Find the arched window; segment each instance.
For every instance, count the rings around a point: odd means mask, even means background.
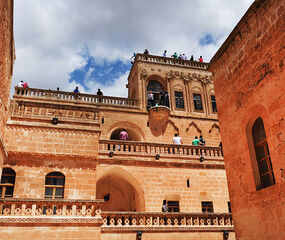
[[[14,170],[10,168],[3,168],[2,173],[0,188],[0,197],[13,197],[13,195],[15,180],[16,174]]]
[[[259,117],[254,123],[252,129],[252,134],[254,145],[257,162],[259,171],[261,186],[261,188],[265,188],[274,184],[275,184],[275,181],[272,167],[270,155],[268,146],[264,127],[263,120]]]
[[[163,92],[163,87],[160,82],[159,82],[155,80],[150,80],[147,86],[147,97],[148,103],[147,103],[149,107],[154,106],[157,104],[155,103],[162,105],[160,102],[161,98],[160,93]]]
[[[159,84],[161,83],[155,80],[150,80],[147,87],[147,91],[157,92],[158,93],[164,90],[163,89],[163,88],[161,84]]]
[[[45,198],[63,198],[64,194],[65,177],[62,173],[58,172],[52,172],[46,175],[45,184]]]

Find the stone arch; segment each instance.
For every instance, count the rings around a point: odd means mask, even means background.
[[[192,93],[197,93],[202,94],[202,89],[200,87],[194,86],[192,89]]]
[[[149,96],[147,95],[152,94],[153,98],[152,102],[148,102],[148,101],[147,97],[145,100],[149,106],[154,106],[156,102],[160,103],[160,92],[167,92],[167,87],[164,80],[161,76],[157,75],[150,75],[147,79],[145,88],[146,92],[146,96]]]
[[[216,128],[220,133],[220,129],[218,125],[219,124],[214,123],[211,127],[210,131],[209,129],[209,135],[213,130],[214,129]]]
[[[180,91],[184,92],[185,87],[184,87],[180,84],[176,84],[174,85],[173,86],[173,90],[176,91]]]
[[[169,122],[172,127],[173,125],[173,128],[175,132],[175,133],[179,133],[179,129],[172,120],[168,120],[168,122]]]
[[[127,132],[129,136],[129,139],[127,140],[140,141],[145,141],[145,135],[141,128],[137,126],[137,125],[130,122],[124,121],[120,122],[118,122],[110,126],[107,131],[108,132],[107,137],[109,139],[115,139],[119,140],[118,136],[122,129],[126,129]]]
[[[146,90],[147,88],[147,87],[150,82],[150,81],[154,80],[152,81],[156,81],[160,83],[164,91],[167,89],[166,82],[165,84],[164,78],[158,75],[153,74],[153,75],[148,76],[147,80],[146,81]]]
[[[209,89],[208,93],[210,94],[208,95],[215,95],[215,93],[214,88],[210,88],[212,89]]]
[[[198,133],[199,134],[203,133],[202,132],[202,131],[193,120],[186,129],[186,132],[188,132],[191,127],[194,127]]]
[[[113,211],[145,211],[145,206],[144,193],[138,181],[132,174],[125,170],[119,167],[109,167],[103,172],[98,174],[98,179],[96,185],[96,199],[102,199],[106,194],[110,194],[110,199],[102,206],[102,210]],[[106,187],[106,182],[108,183],[107,188]],[[114,194],[114,196],[111,195]]]

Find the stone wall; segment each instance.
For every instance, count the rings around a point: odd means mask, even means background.
[[[16,239],[27,240],[34,239],[38,240],[43,239],[58,239],[75,240],[80,239],[97,240],[101,240],[101,231],[100,226],[94,226],[96,227],[90,226],[63,226],[57,225],[59,226],[5,226],[1,226],[0,231],[2,240],[9,240],[13,239],[18,240]]]
[[[13,70],[14,54],[13,24],[13,0],[0,0],[0,10],[1,14],[0,21],[0,65],[0,81],[1,85],[0,94],[0,177],[2,173],[2,168],[3,162],[7,154],[4,146],[3,139],[5,125],[7,118],[8,111],[9,105],[9,96],[10,92],[11,78]]]
[[[219,118],[224,151],[225,163],[228,180],[229,190],[237,239],[274,239],[285,239],[284,221],[285,223],[284,201],[285,197],[284,193],[285,187],[284,175],[285,137],[285,96],[285,56],[285,2],[281,0],[256,0],[211,61],[211,70],[213,71]],[[254,168],[255,149],[252,145],[251,125],[259,116],[263,119],[275,180],[275,184],[269,187],[258,190],[255,181],[255,174],[259,174]]]
[[[215,212],[228,212],[228,203],[229,199],[227,191],[227,184],[224,170],[214,169],[199,169],[175,168],[169,168],[138,166],[126,166],[114,165],[107,167],[99,165],[96,170],[98,178],[97,182],[106,172],[110,172],[110,169],[116,169],[117,173],[111,174],[111,186],[112,184],[112,177],[120,174],[119,170],[124,171],[124,176],[137,192],[143,191],[143,199],[145,207],[143,211],[152,212],[161,212],[162,202],[164,199],[171,200],[175,200],[179,201],[180,207],[180,212],[202,212],[201,201],[212,201],[213,203]],[[113,196],[111,200],[116,202],[119,198]],[[190,186],[187,188],[187,179],[189,179]],[[105,184],[102,188],[106,189],[109,187]],[[131,178],[127,176],[131,174]]]
[[[98,132],[94,131],[90,131],[75,129],[67,129],[64,127],[56,127],[50,123],[43,126],[29,125],[31,126],[20,126],[8,124],[7,126],[6,133],[5,141],[8,151],[15,152],[37,153],[58,154],[78,155],[93,156],[97,156],[98,152],[98,140],[99,136]]]
[[[187,239],[196,240],[212,240],[223,239],[223,233],[221,232],[213,232],[209,233],[205,232],[190,232],[192,233],[186,232],[160,232],[156,233],[150,232],[143,232],[142,239],[143,240],[158,240],[156,239],[165,240],[183,240]],[[136,233],[122,233],[118,234],[114,233],[102,233],[101,235],[101,239],[104,240],[132,240],[136,239]],[[229,236],[228,240],[233,240],[236,238],[235,237],[234,233],[230,233]]]
[[[124,128],[128,131],[132,131],[137,133],[140,137],[141,141],[150,142],[155,142],[160,143],[171,144],[175,133],[179,133],[179,136],[183,139],[183,143],[186,144],[191,145],[193,140],[195,136],[202,134],[205,140],[207,146],[219,146],[220,141],[219,124],[217,120],[185,117],[174,116],[170,116],[169,120],[166,126],[164,131],[158,129],[162,125],[156,126],[152,126],[150,118],[148,114],[140,113],[129,113],[121,111],[106,111],[102,110],[104,111],[100,111],[100,117],[104,119],[104,124],[101,124],[101,131],[100,139],[110,139],[112,132],[119,128]]]

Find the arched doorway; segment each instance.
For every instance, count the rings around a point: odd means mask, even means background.
[[[107,170],[101,178],[97,181],[96,188],[96,199],[104,199],[105,203],[102,206],[102,211],[144,211],[144,202],[143,193],[137,181],[131,174],[124,170],[116,167],[117,168],[112,168]]]
[[[142,140],[139,134],[137,133],[131,129],[125,128],[127,133],[128,133],[128,140],[131,141],[142,141]],[[120,132],[124,129],[122,128],[117,128],[119,129],[115,129],[112,133],[110,137],[111,140],[120,140],[119,133],[120,135]]]
[[[147,102],[148,107],[150,105],[154,106],[156,102],[159,103],[160,99],[160,93],[165,91],[162,85],[159,81],[155,80],[150,80],[147,86],[147,96],[153,95],[153,102],[150,102],[149,99],[150,101],[149,96],[148,99],[148,104]]]

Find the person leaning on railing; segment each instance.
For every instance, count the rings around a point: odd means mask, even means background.
[[[21,80],[17,85],[16,87],[21,88],[23,88],[24,84],[23,80]],[[20,89],[17,90],[17,95],[20,94]]]
[[[76,99],[80,97],[78,96],[80,93],[80,92],[78,88],[78,86],[76,86],[76,87],[73,92],[74,92],[74,98]]]
[[[99,97],[99,102],[103,101],[102,100],[101,98],[103,95],[102,91],[99,89],[98,88],[97,94]]]

